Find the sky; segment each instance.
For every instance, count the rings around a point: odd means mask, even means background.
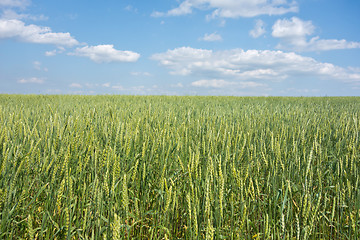
[[[46,0],[0,0],[0,94],[89,94],[156,95],[218,95],[241,96],[360,96],[360,0],[145,0],[75,0],[50,1]]]

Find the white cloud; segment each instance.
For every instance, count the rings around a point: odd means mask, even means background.
[[[48,70],[46,67],[42,67],[42,63],[38,61],[34,61],[33,64],[33,66],[36,70],[43,71],[47,72]]]
[[[194,76],[203,78],[209,76],[215,77],[217,79],[230,79],[238,81],[255,80],[266,80],[277,81],[306,76],[316,78],[328,78],[346,81],[360,81],[360,74],[350,70],[336,66],[332,64],[319,62],[312,58],[302,56],[292,52],[288,53],[282,51],[260,50],[250,50],[234,49],[223,51],[215,51],[203,49],[196,49],[188,47],[181,47],[163,53],[153,54],[152,59],[158,61],[163,66],[171,70],[169,74],[189,76]]]
[[[152,74],[148,72],[131,72],[130,74],[134,76],[152,76]]]
[[[304,21],[296,17],[292,17],[289,21],[289,19],[281,19],[277,20],[273,26],[273,30],[272,34],[274,37],[285,38],[300,38],[313,34],[315,28],[312,23],[311,21]]]
[[[34,61],[33,64],[34,69],[41,71],[43,71],[47,72],[49,70],[45,67],[42,67],[42,63],[38,61]]]
[[[77,83],[72,83],[68,86],[71,88],[83,88],[83,86],[81,84]]]
[[[41,63],[38,61],[34,61],[33,64],[34,68],[37,70],[41,70]]]
[[[123,86],[119,85],[115,85],[111,87],[112,89],[121,91],[125,89]]]
[[[93,61],[98,63],[109,62],[135,62],[139,59],[140,55],[138,53],[130,51],[122,51],[114,49],[114,45],[98,45],[96,46],[86,46],[81,48],[77,48],[76,47],[75,52],[68,54],[71,55],[85,57],[87,57]]]
[[[303,21],[300,19],[296,17],[292,17],[290,20],[286,19],[280,19],[276,21],[272,28],[273,29],[272,34],[273,37],[280,38],[282,39],[293,46],[302,47],[302,48],[307,46],[306,36],[308,35],[312,35],[315,29],[311,21]]]
[[[348,67],[348,69],[354,72],[360,73],[360,67]]]
[[[315,27],[311,21],[304,21],[296,17],[292,17],[291,19],[280,19],[276,21],[272,28],[272,37],[278,38],[282,40],[282,43],[277,46],[279,48],[286,49],[290,49],[298,51],[320,51],[342,49],[360,48],[360,42],[349,42],[343,39],[342,40],[332,39],[321,39],[317,36],[307,40],[307,36],[311,36],[315,31]]]
[[[153,13],[152,11],[151,17],[161,17],[165,16],[165,14],[161,12],[155,11]]]
[[[182,88],[185,86],[180,82],[176,84],[172,84],[171,87],[176,88]]]
[[[253,1],[245,0],[185,0],[176,8],[172,9],[165,13],[163,12],[153,12],[152,15],[154,17],[171,16],[177,16],[191,14],[194,8],[195,9],[205,10],[214,9],[210,16],[211,18],[220,17],[227,18],[250,17],[254,17],[260,15],[280,15],[291,12],[298,12],[298,7],[295,1],[288,2],[288,0],[255,0]]]
[[[316,95],[321,91],[318,89],[310,89],[304,88],[306,89],[292,88],[288,88],[285,90],[279,91],[283,94],[288,95],[294,95],[295,92],[295,95],[312,95]]]
[[[50,51],[46,51],[45,54],[45,56],[55,56],[57,52],[56,48],[55,50]]]
[[[254,29],[253,29],[249,32],[250,36],[254,37],[252,38],[257,38],[264,34],[265,34],[266,30],[265,29],[265,23],[261,20],[257,20],[255,25]]]
[[[202,80],[196,81],[191,83],[192,86],[201,87],[205,87],[220,88],[227,87],[232,85],[236,85],[236,82],[232,82],[226,81],[222,79],[212,79],[210,80]]]
[[[220,34],[217,34],[215,31],[214,33],[208,34],[207,33],[201,38],[199,39],[201,40],[211,42],[217,41],[221,41],[223,40]]]
[[[191,83],[191,85],[196,87],[215,88],[223,88],[227,87],[244,88],[248,88],[263,87],[267,86],[264,84],[250,81],[246,82],[238,82],[228,81],[221,79],[202,79],[204,80],[195,81]]]
[[[96,88],[100,86],[100,84],[96,83],[85,83],[84,85],[88,88]]]
[[[48,19],[49,18],[43,15],[39,15],[23,14],[19,14],[14,11],[11,9],[7,9],[5,10],[4,10],[1,16],[1,19],[6,20],[11,20],[16,19],[20,20],[23,19],[27,19],[35,21],[44,21]]]
[[[86,83],[82,84],[78,83],[72,83],[68,86],[71,88],[81,88],[92,89],[101,87],[108,88],[112,88],[111,83],[107,82],[107,83],[100,84],[94,83],[96,84],[92,83]]]
[[[46,94],[61,94],[62,92],[62,90],[60,89],[48,89],[44,92],[46,92]]]
[[[47,51],[45,52],[45,56],[54,56],[59,53],[63,53],[65,50],[65,48],[61,46],[58,46],[58,49],[55,49],[51,51]]]
[[[0,0],[0,7],[13,7],[24,8],[30,4],[30,0]]]
[[[137,13],[138,11],[138,9],[133,7],[132,5],[128,5],[123,9],[130,12],[132,12]]]
[[[8,20],[0,19],[0,38],[14,38],[24,42],[44,44],[52,44],[62,46],[68,46],[70,47],[78,44],[78,41],[71,36],[70,33],[60,33],[52,32],[51,28],[47,27],[41,27],[33,24],[29,25],[25,25],[25,23],[19,20],[14,19]]]
[[[45,82],[45,79],[41,78],[34,77],[30,78],[25,78],[18,80],[18,83],[26,84],[27,83],[42,84]]]
[[[313,37],[308,43],[308,47],[304,50],[315,51],[323,51],[330,50],[349,49],[360,48],[360,42],[348,42],[347,40],[343,39],[339,40],[335,39],[321,39],[318,37]]]

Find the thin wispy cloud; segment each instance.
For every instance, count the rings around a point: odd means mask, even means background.
[[[130,72],[131,75],[136,76],[146,76],[147,77],[152,76],[152,74],[148,72]]]
[[[128,5],[123,9],[129,12],[138,13],[138,9],[136,8],[131,5]]]
[[[285,0],[277,1],[266,0],[260,1],[236,0],[229,0],[225,1],[221,0],[185,0],[180,3],[178,7],[171,9],[166,12],[162,12],[156,11],[152,13],[152,17],[177,16],[192,14],[194,9],[203,10],[207,10],[211,9],[212,13],[209,15],[211,18],[215,18],[219,17],[224,18],[252,17],[263,15],[281,15],[292,12],[298,12],[298,4],[294,1],[289,1]]]
[[[202,37],[198,40],[204,41],[211,42],[218,42],[223,40],[222,36],[219,34],[215,32],[214,33],[208,34],[207,33]]]
[[[222,79],[203,79],[201,80],[195,81],[191,83],[191,87],[192,86],[199,88],[203,88],[208,89],[208,88],[217,89],[238,89],[236,90],[245,89],[263,89],[267,87],[267,85],[263,83],[260,83],[252,81],[240,81],[242,82],[234,81],[229,81]]]
[[[77,83],[72,83],[68,86],[71,88],[83,88],[83,86],[81,84]]]
[[[29,0],[0,0],[0,8],[3,7],[11,7],[20,8],[24,8],[30,5],[31,1]]]
[[[23,78],[18,80],[18,83],[25,84],[42,84],[46,81],[45,80],[44,78],[32,77],[30,78]]]
[[[35,15],[22,13],[18,13],[12,9],[6,9],[2,12],[1,17],[1,19],[8,20],[16,19],[21,20],[25,20],[40,21],[44,21],[49,20],[47,19],[49,18],[42,14],[40,15]]]

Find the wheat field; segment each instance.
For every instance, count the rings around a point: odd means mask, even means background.
[[[291,98],[283,97],[207,97],[143,96],[84,96],[0,95],[0,239],[360,239],[360,144],[359,140],[360,118],[360,97]]]

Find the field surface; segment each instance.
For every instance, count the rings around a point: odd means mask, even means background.
[[[342,98],[205,97],[125,96],[80,96],[0,95],[0,239],[360,239],[360,143],[359,139],[360,119],[360,98],[350,97]]]

